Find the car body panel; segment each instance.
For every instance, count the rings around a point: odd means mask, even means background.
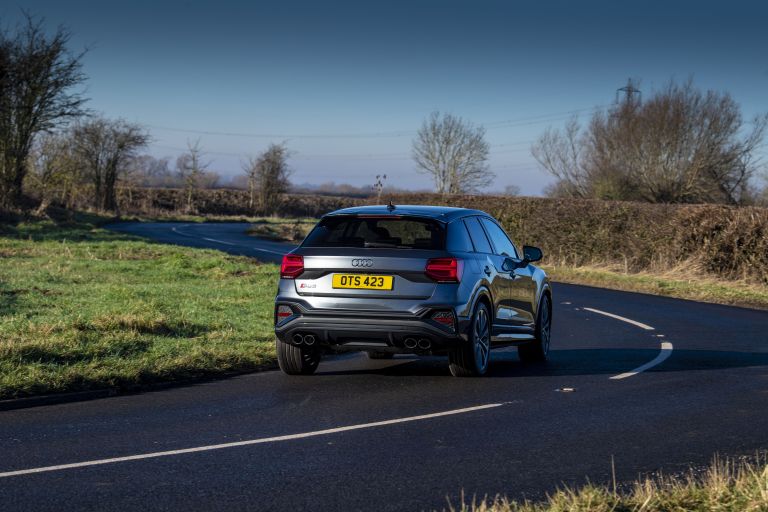
[[[361,350],[377,350],[412,353],[444,353],[467,341],[472,315],[479,301],[484,301],[493,311],[491,342],[495,346],[523,343],[534,339],[536,314],[543,294],[551,292],[551,286],[545,273],[536,266],[497,252],[490,236],[486,233],[491,252],[476,252],[472,243],[467,250],[455,250],[449,238],[444,249],[364,247],[309,247],[304,243],[291,252],[304,258],[304,272],[294,279],[280,279],[275,304],[290,306],[295,314],[275,324],[275,332],[280,340],[293,344],[293,335],[310,333],[317,338],[319,346],[328,351]],[[327,214],[319,223],[342,216],[381,219],[431,219],[445,227],[445,232],[463,234],[460,223],[473,219],[481,227],[483,222],[497,222],[483,211],[458,208],[399,205],[395,207],[375,206],[348,208]],[[393,276],[392,290],[366,289],[362,290],[333,288],[332,277],[334,273]],[[432,258],[458,258],[463,264],[463,275],[458,283],[436,282],[425,274],[425,265]],[[438,311],[451,311],[455,316],[454,328],[449,328],[431,319]],[[429,349],[408,349],[402,344],[410,335],[429,341]],[[517,268],[507,270],[504,263],[511,259]],[[482,233],[473,226],[476,236]]]

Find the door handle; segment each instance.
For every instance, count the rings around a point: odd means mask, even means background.
[[[491,270],[489,266],[485,266],[484,271],[486,275],[490,276],[491,274]]]

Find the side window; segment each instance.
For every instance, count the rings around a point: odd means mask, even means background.
[[[464,220],[466,225],[476,252],[492,254],[493,252],[489,241],[482,227],[479,223],[479,219],[475,217],[472,217]]]
[[[449,224],[447,230],[447,241],[446,246],[448,251],[457,252],[473,252],[474,248],[468,234],[467,229],[462,220],[458,220]]]
[[[483,218],[482,222],[492,241],[496,249],[496,253],[502,255],[517,259],[518,255],[516,249],[503,230],[494,222],[487,218]]]

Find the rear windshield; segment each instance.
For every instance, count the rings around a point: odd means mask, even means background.
[[[307,237],[302,245],[306,247],[345,247],[418,249],[441,250],[445,248],[445,230],[443,225],[436,221],[428,219],[408,217],[372,217],[340,216],[323,219]]]

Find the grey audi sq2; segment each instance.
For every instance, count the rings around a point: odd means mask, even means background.
[[[324,215],[300,246],[283,257],[274,314],[277,351],[280,368],[287,374],[313,374],[324,354],[364,350],[372,360],[391,358],[394,354],[447,355],[453,376],[480,376],[487,372],[492,348],[516,345],[521,361],[545,361],[549,352],[552,312],[552,292],[548,276],[532,263],[542,259],[541,249],[525,246],[521,253],[494,218],[481,211],[460,208],[398,205],[346,208]]]

